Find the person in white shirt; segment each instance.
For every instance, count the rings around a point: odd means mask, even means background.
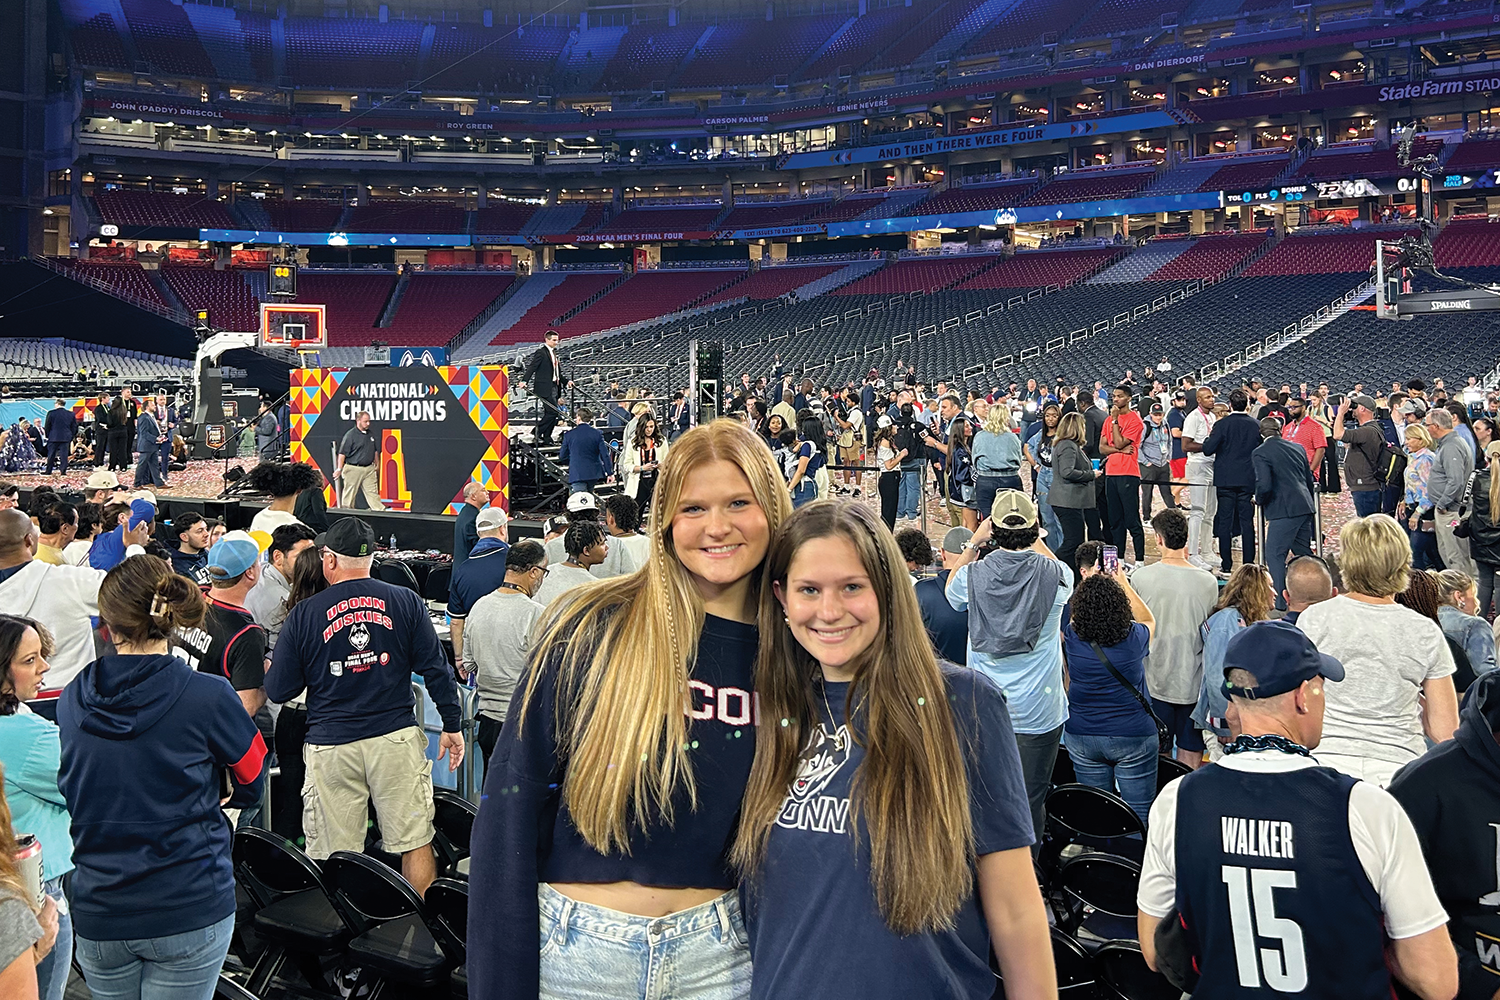
[[[1202,452],[1202,445],[1208,438],[1216,421],[1214,412],[1215,398],[1212,388],[1199,387],[1196,397],[1198,405],[1185,418],[1181,437],[1183,449],[1187,454],[1186,477],[1189,483],[1190,508],[1187,553],[1190,564],[1202,569],[1212,569],[1215,556],[1212,526],[1216,510],[1216,492],[1213,485],[1214,459]]]
[[[272,498],[269,506],[257,513],[252,520],[250,530],[270,533],[282,525],[303,523],[293,514],[299,494],[306,490],[323,488],[323,476],[308,463],[261,462],[246,475],[247,487],[256,493]]]
[[[532,596],[535,601],[545,606],[568,591],[596,580],[590,569],[604,561],[610,547],[602,526],[594,520],[572,522],[563,538],[567,560],[557,565],[551,565],[545,579]]]
[[[266,551],[266,562],[256,583],[247,594],[244,605],[256,623],[266,629],[268,653],[273,649],[286,613],[285,603],[290,594],[293,567],[299,554],[313,545],[316,535],[313,530],[300,522],[278,526],[271,534],[271,542]]]
[[[1344,593],[1306,608],[1295,623],[1325,652],[1342,660],[1350,676],[1328,695],[1321,761],[1344,772],[1385,787],[1400,767],[1426,753],[1428,739],[1439,742],[1451,739],[1458,724],[1458,706],[1453,677],[1457,667],[1440,626],[1435,621],[1397,603],[1394,596],[1407,588],[1412,553],[1405,533],[1394,519],[1381,513],[1348,521],[1340,530],[1339,566]]]
[[[1222,684],[1241,734],[1225,746],[1223,759],[1168,784],[1152,806],[1137,896],[1139,941],[1146,963],[1198,997],[1298,995],[1366,1000],[1392,996],[1393,977],[1424,1000],[1451,1000],[1459,987],[1456,953],[1412,823],[1396,800],[1381,788],[1333,770],[1313,756],[1322,735],[1325,703],[1346,680],[1347,668],[1292,624],[1266,620],[1246,627],[1227,646]],[[1176,907],[1176,914],[1158,938],[1159,925]]]
[[[91,616],[98,616],[98,590],[105,577],[105,571],[86,566],[53,566],[35,559],[40,532],[23,510],[13,508],[0,511],[0,613],[33,618],[45,625],[54,637],[55,648],[48,677],[48,690],[61,689],[96,658]],[[149,518],[134,526],[123,525],[124,557],[144,553],[144,545],[151,539]]]
[[[608,551],[603,561],[591,567],[590,574],[600,579],[633,573],[650,559],[650,539],[638,532],[641,525],[638,505],[632,497],[622,493],[609,496],[604,505],[605,518],[604,526],[608,535]]]

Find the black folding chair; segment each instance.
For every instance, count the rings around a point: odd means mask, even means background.
[[[448,878],[439,878],[432,883],[423,899],[430,916],[430,928],[442,949],[455,964],[450,976],[450,987],[453,997],[466,998],[468,994],[466,970],[466,944],[468,901],[468,883]]]
[[[1070,756],[1065,748],[1059,747],[1052,771],[1050,782],[1052,788],[1055,789],[1062,786],[1076,783],[1077,780]]]
[[[1076,940],[1056,926],[1050,930],[1060,1000],[1094,1000],[1099,996],[1098,975],[1092,958]],[[991,965],[999,985],[994,997],[1004,998],[1003,979],[992,951]]]
[[[1054,789],[1045,802],[1046,832],[1041,858],[1044,871],[1055,872],[1065,851],[1076,847],[1103,851],[1139,861],[1143,857],[1145,828],[1141,820],[1123,799],[1111,792],[1081,784],[1070,784]]]
[[[1127,859],[1099,852],[1088,852],[1067,859],[1061,866],[1059,882],[1070,903],[1066,930],[1074,934],[1085,949],[1096,950],[1105,943],[1118,940],[1134,940],[1136,936],[1136,898],[1141,866]]]
[[[1165,755],[1159,755],[1157,771],[1157,789],[1158,793],[1174,780],[1192,773],[1192,769],[1175,758]]]
[[[261,1000],[256,994],[234,982],[225,975],[221,974],[216,983],[214,997],[218,1000]]]
[[[411,568],[405,563],[398,560],[385,560],[374,563],[371,574],[380,581],[396,586],[406,587],[415,592],[420,596],[422,592]]]
[[[1115,941],[1104,945],[1095,953],[1094,958],[1101,979],[1120,1000],[1180,1000],[1182,993],[1168,982],[1165,977],[1153,971],[1148,967],[1136,941]]]
[[[377,1000],[389,983],[401,994],[414,990],[430,990],[446,982],[452,963],[429,930],[429,916],[415,890],[394,870],[362,854],[340,850],[332,854],[323,865],[324,874],[351,938],[347,947],[351,963],[360,967],[359,976],[351,986],[351,996],[368,987],[368,1000]]]
[[[449,591],[453,568],[449,566],[441,566],[431,569],[427,576],[423,588],[423,595],[426,600],[437,603],[446,604],[449,600]]]
[[[316,864],[292,843],[268,831],[256,828],[245,828],[234,833],[233,858],[238,881],[258,907],[251,920],[255,932],[269,944],[252,968],[247,987],[254,993],[265,992],[290,957],[309,985],[317,989],[328,989],[319,960],[342,953],[350,936]]]
[[[435,834],[433,844],[442,868],[449,872],[462,859],[469,855],[472,826],[477,815],[477,806],[451,789],[433,787]]]

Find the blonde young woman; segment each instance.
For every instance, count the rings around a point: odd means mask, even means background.
[[[754,751],[757,716],[754,675],[760,571],[772,534],[792,510],[786,484],[757,434],[728,418],[689,431],[674,442],[660,473],[649,522],[650,562],[635,573],[580,587],[555,604],[538,624],[530,663],[498,741],[473,835],[468,973],[472,995],[487,998],[638,998],[670,996],[677,1000],[733,1000],[749,993],[750,967],[734,874],[728,860]]]
[[[1000,690],[981,673],[938,663],[921,624],[919,607],[894,538],[864,505],[823,501],[798,509],[773,539],[762,586],[757,687],[763,719],[733,857],[745,874],[754,968],[750,997],[936,997],[988,1000],[996,990],[988,959],[993,946],[1011,1000],[1057,997],[1047,920],[1031,864],[1032,823],[1014,736]]]

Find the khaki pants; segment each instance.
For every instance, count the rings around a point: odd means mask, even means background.
[[[1434,510],[1438,550],[1445,566],[1450,569],[1455,569],[1477,578],[1477,568],[1470,554],[1468,540],[1458,538],[1454,535],[1451,523],[1458,519],[1459,513],[1453,510]]]
[[[376,510],[384,510],[378,489],[378,475],[375,466],[356,466],[346,464],[341,471],[342,489],[340,495],[341,506],[351,509],[356,508],[355,500],[362,494],[369,509]]]
[[[304,800],[303,822],[308,855],[321,861],[337,850],[364,851],[369,803],[373,803],[385,850],[400,855],[432,842],[434,810],[430,760],[426,759],[427,737],[421,729],[413,725],[388,734],[341,745],[304,745],[303,758],[307,770],[302,791]]]

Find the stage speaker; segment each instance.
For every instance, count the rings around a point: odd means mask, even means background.
[[[689,345],[690,384],[693,392],[692,407],[693,422],[697,424],[706,423],[719,417],[722,411],[723,361],[723,342],[692,340]]]

